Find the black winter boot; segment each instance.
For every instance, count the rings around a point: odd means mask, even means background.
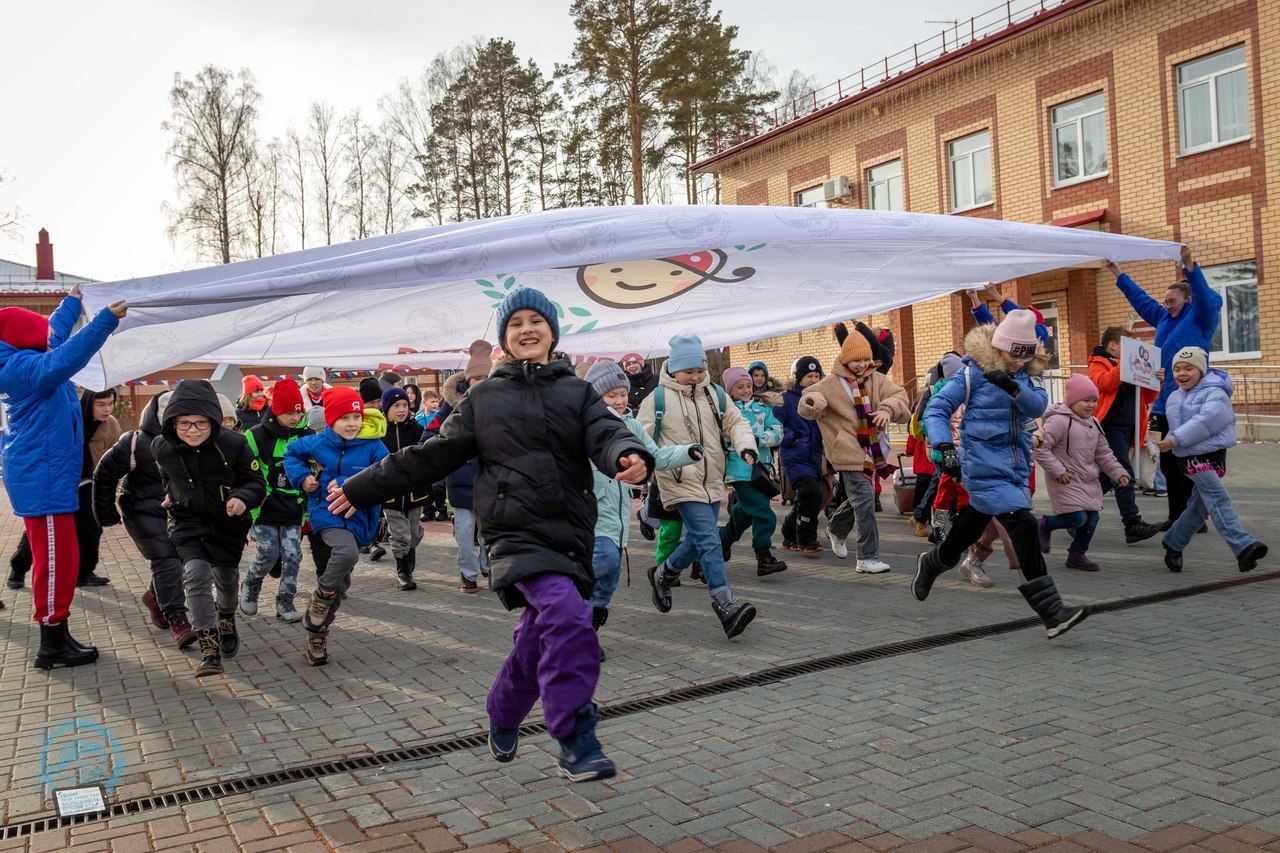
[[[939,549],[936,548],[930,551],[921,553],[917,559],[917,570],[912,583],[912,594],[919,601],[925,601],[930,593],[933,584],[938,577],[953,567],[944,565],[939,555]]]
[[[223,669],[221,658],[221,652],[219,632],[215,629],[206,629],[199,632],[199,637],[201,660],[195,671],[195,677],[200,678],[208,675],[223,674]]]
[[[234,658],[238,651],[239,642],[236,624],[235,610],[225,612],[218,610],[217,619],[217,630],[221,656],[227,658]]]
[[[396,571],[399,587],[403,591],[410,591],[416,589],[417,585],[412,576],[412,569],[409,563],[410,558],[407,555],[402,557],[396,557]]]
[[[741,634],[754,618],[757,612],[753,605],[748,602],[738,603],[734,601],[730,592],[726,589],[716,594],[712,601],[713,610],[719,619],[726,634],[727,638],[731,639]]]
[[[757,576],[763,576],[784,571],[787,569],[787,564],[783,561],[777,560],[772,554],[769,547],[755,549],[755,553],[757,560]]]
[[[557,774],[575,783],[613,777],[616,773],[615,765],[604,753],[595,733],[598,717],[595,705],[588,703],[577,711],[574,732],[567,738],[559,741],[561,748]]]
[[[40,625],[40,642],[34,664],[35,668],[50,669],[56,666],[70,667],[94,663],[98,656],[97,650],[70,644],[66,621],[55,625]]]
[[[76,650],[89,651],[93,657],[93,661],[97,660],[99,656],[99,651],[97,647],[81,643],[72,636],[69,631],[69,625],[64,621],[64,632],[69,646]]]
[[[1086,618],[1088,614],[1088,607],[1069,608],[1064,605],[1051,576],[1045,575],[1026,582],[1018,587],[1024,598],[1045,624],[1048,638],[1052,639],[1070,630],[1073,626]]]

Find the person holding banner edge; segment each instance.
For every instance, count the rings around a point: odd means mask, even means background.
[[[1210,351],[1223,304],[1222,296],[1211,288],[1186,245],[1181,249],[1180,270],[1182,278],[1167,287],[1162,301],[1157,301],[1112,261],[1107,260],[1107,269],[1117,277],[1117,286],[1141,318],[1156,329],[1154,344],[1161,349],[1161,368],[1165,371],[1161,389],[1151,408],[1149,428],[1164,435],[1170,431],[1165,409],[1168,397],[1177,387],[1172,375],[1172,359],[1181,349],[1190,346]],[[1169,516],[1162,529],[1167,529],[1184,512],[1194,486],[1171,451],[1160,451],[1160,467],[1167,481]]]

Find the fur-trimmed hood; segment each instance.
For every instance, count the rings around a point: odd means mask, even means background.
[[[441,396],[445,403],[452,407],[456,407],[461,399],[465,390],[459,387],[466,382],[466,377],[461,371],[448,377],[444,382],[441,389]]]
[[[983,324],[971,329],[964,338],[965,349],[970,362],[985,372],[990,370],[1005,369],[992,343],[993,337],[997,326],[993,324]],[[1023,369],[1028,376],[1037,376],[1047,368],[1050,358],[1042,343],[1037,342],[1036,355],[1024,365]]]

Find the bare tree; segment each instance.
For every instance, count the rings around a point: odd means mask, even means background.
[[[285,174],[289,189],[285,196],[293,205],[295,219],[299,233],[300,249],[307,249],[307,187],[309,175],[307,150],[304,141],[294,128],[290,127],[287,132],[284,147]]]
[[[168,152],[178,184],[179,206],[171,209],[170,237],[187,236],[201,257],[214,257],[227,264],[232,260],[232,248],[242,242],[245,223],[245,192],[244,175],[255,141],[255,123],[260,95],[247,68],[235,74],[208,64],[189,80],[176,73],[170,96],[173,115],[162,127],[174,135]]]
[[[406,171],[405,156],[399,145],[400,138],[389,124],[385,123],[381,133],[371,137],[372,143],[372,172],[373,196],[376,207],[375,213],[381,233],[386,234],[394,233],[403,227],[402,201],[405,193],[403,184]]]
[[[335,112],[333,107],[314,101],[310,107],[308,148],[318,181],[321,223],[327,246],[332,244],[337,222],[338,202],[338,173],[340,150],[334,118]]]
[[[279,249],[278,241],[279,219],[283,188],[283,159],[280,140],[273,139],[270,143],[256,151],[245,171],[246,197],[249,210],[249,255],[259,257],[276,254]]]
[[[16,208],[0,208],[0,236],[16,228],[21,219],[21,214],[20,209]],[[0,187],[11,180],[7,175],[0,173]]]
[[[357,108],[343,120],[342,158],[347,170],[345,184],[347,202],[340,206],[352,223],[354,239],[362,239],[372,235],[374,226],[373,194],[375,187],[376,153],[377,138],[361,118]]]

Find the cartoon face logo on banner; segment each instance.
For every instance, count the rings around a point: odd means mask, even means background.
[[[605,306],[624,309],[648,307],[671,299],[708,281],[723,283],[741,282],[753,276],[756,271],[754,267],[739,267],[726,274],[721,274],[728,261],[727,253],[718,249],[714,249],[657,259],[600,263],[578,267],[577,280],[583,292],[593,300]]]

